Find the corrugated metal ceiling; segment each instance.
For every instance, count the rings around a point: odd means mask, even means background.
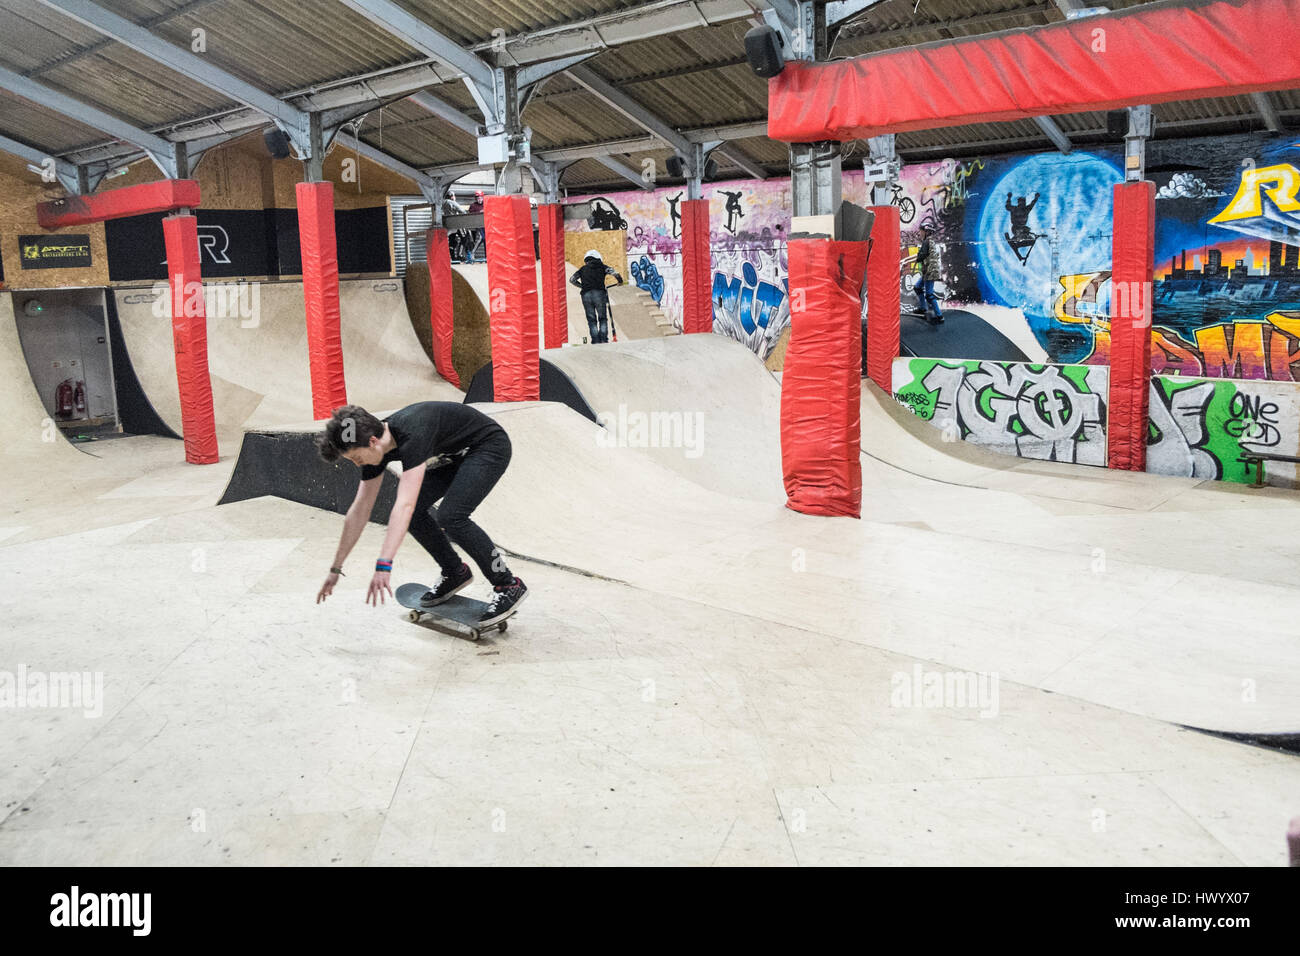
[[[425,56],[338,0],[112,0],[112,11],[153,31],[162,40],[189,49],[194,30],[203,30],[209,61],[255,85],[279,95],[427,60]],[[0,0],[0,64],[144,128],[156,130],[236,108],[236,103],[33,0]],[[764,120],[766,112],[766,84],[749,70],[743,55],[743,35],[751,22],[739,19],[617,46],[588,61],[593,69],[671,125],[681,129]],[[1057,21],[1064,15],[1049,0],[884,0],[843,30],[831,54],[843,56]],[[511,37],[641,5],[608,0],[397,0],[398,5],[465,46],[487,42],[496,34]],[[545,82],[524,114],[538,150],[644,136],[644,131],[562,74]],[[425,167],[473,160],[473,138],[405,100],[368,113],[360,127],[363,140],[414,166]],[[26,100],[0,95],[0,132],[60,154],[107,138]],[[901,150],[962,152],[1047,145],[1035,123],[1020,121],[908,133],[897,139]],[[1157,136],[1261,126],[1249,97],[1158,105]],[[786,171],[787,147],[761,138],[735,143],[738,150],[775,174]],[[594,159],[568,167],[563,181],[568,185],[611,186],[623,181]],[[1085,142],[1101,138],[1105,118],[1095,113],[1056,117],[1061,129]],[[472,117],[478,113],[463,84],[453,81],[430,91]],[[1271,93],[1273,107],[1293,117],[1300,112],[1300,93]],[[667,158],[666,150],[619,157],[634,167],[645,157]],[[1142,0],[1108,0],[1112,10],[1134,6]],[[736,169],[721,159],[724,172]]]

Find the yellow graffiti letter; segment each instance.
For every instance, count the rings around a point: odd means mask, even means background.
[[[1288,164],[1249,169],[1243,172],[1238,191],[1226,208],[1207,222],[1218,223],[1258,217],[1263,214],[1260,193],[1261,189],[1268,194],[1278,211],[1287,212],[1300,210],[1300,170]]]

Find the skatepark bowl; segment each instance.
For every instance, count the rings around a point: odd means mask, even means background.
[[[862,401],[863,518],[812,518],[784,508],[779,437],[780,383],[749,350],[719,335],[672,336],[544,352],[602,416],[603,427],[554,402],[480,405],[510,433],[513,462],[476,516],[532,592],[508,630],[471,643],[408,623],[396,602],[369,608],[363,599],[385,527],[368,524],[333,597],[316,603],[342,529],[334,490],[314,506],[295,499],[330,466],[287,451],[274,469],[242,435],[263,434],[256,448],[299,448],[312,432],[306,367],[276,368],[266,355],[303,353],[265,298],[263,328],[214,334],[211,346],[222,463],[187,466],[178,440],[146,435],[74,447],[41,427],[46,415],[16,348],[11,301],[0,293],[4,403],[16,417],[6,435],[0,561],[5,622],[0,692],[8,695],[0,753],[0,862],[36,864],[865,864],[1280,865],[1300,783],[1300,760],[1283,748],[1300,728],[1300,557],[1300,497],[1295,493],[1003,457],[954,443],[864,382]],[[344,337],[349,399],[376,409],[461,394],[422,365],[389,375],[395,355],[419,355],[393,289],[345,290]],[[165,420],[176,414],[174,369],[126,307],[121,321],[142,383]],[[392,302],[381,338],[349,340],[347,295]],[[433,561],[409,540],[397,554],[394,584],[437,577]],[[656,413],[681,430],[656,444],[640,427]],[[255,495],[218,506],[227,488],[257,478]],[[487,595],[479,575],[466,596]]]

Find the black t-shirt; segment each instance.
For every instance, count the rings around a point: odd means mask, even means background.
[[[399,460],[404,471],[442,455],[456,455],[469,450],[498,434],[505,435],[504,429],[487,415],[467,404],[452,402],[427,401],[410,405],[395,412],[385,420],[396,442],[395,448],[387,454],[379,465],[366,465],[361,468],[361,480],[369,480],[381,475],[389,463]]]

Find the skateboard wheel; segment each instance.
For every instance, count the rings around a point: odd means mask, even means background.
[[[408,622],[418,622],[419,618],[419,612],[415,610],[410,610],[407,615]]]
[[[509,623],[504,621],[499,624],[497,628],[499,632],[505,632]]]

